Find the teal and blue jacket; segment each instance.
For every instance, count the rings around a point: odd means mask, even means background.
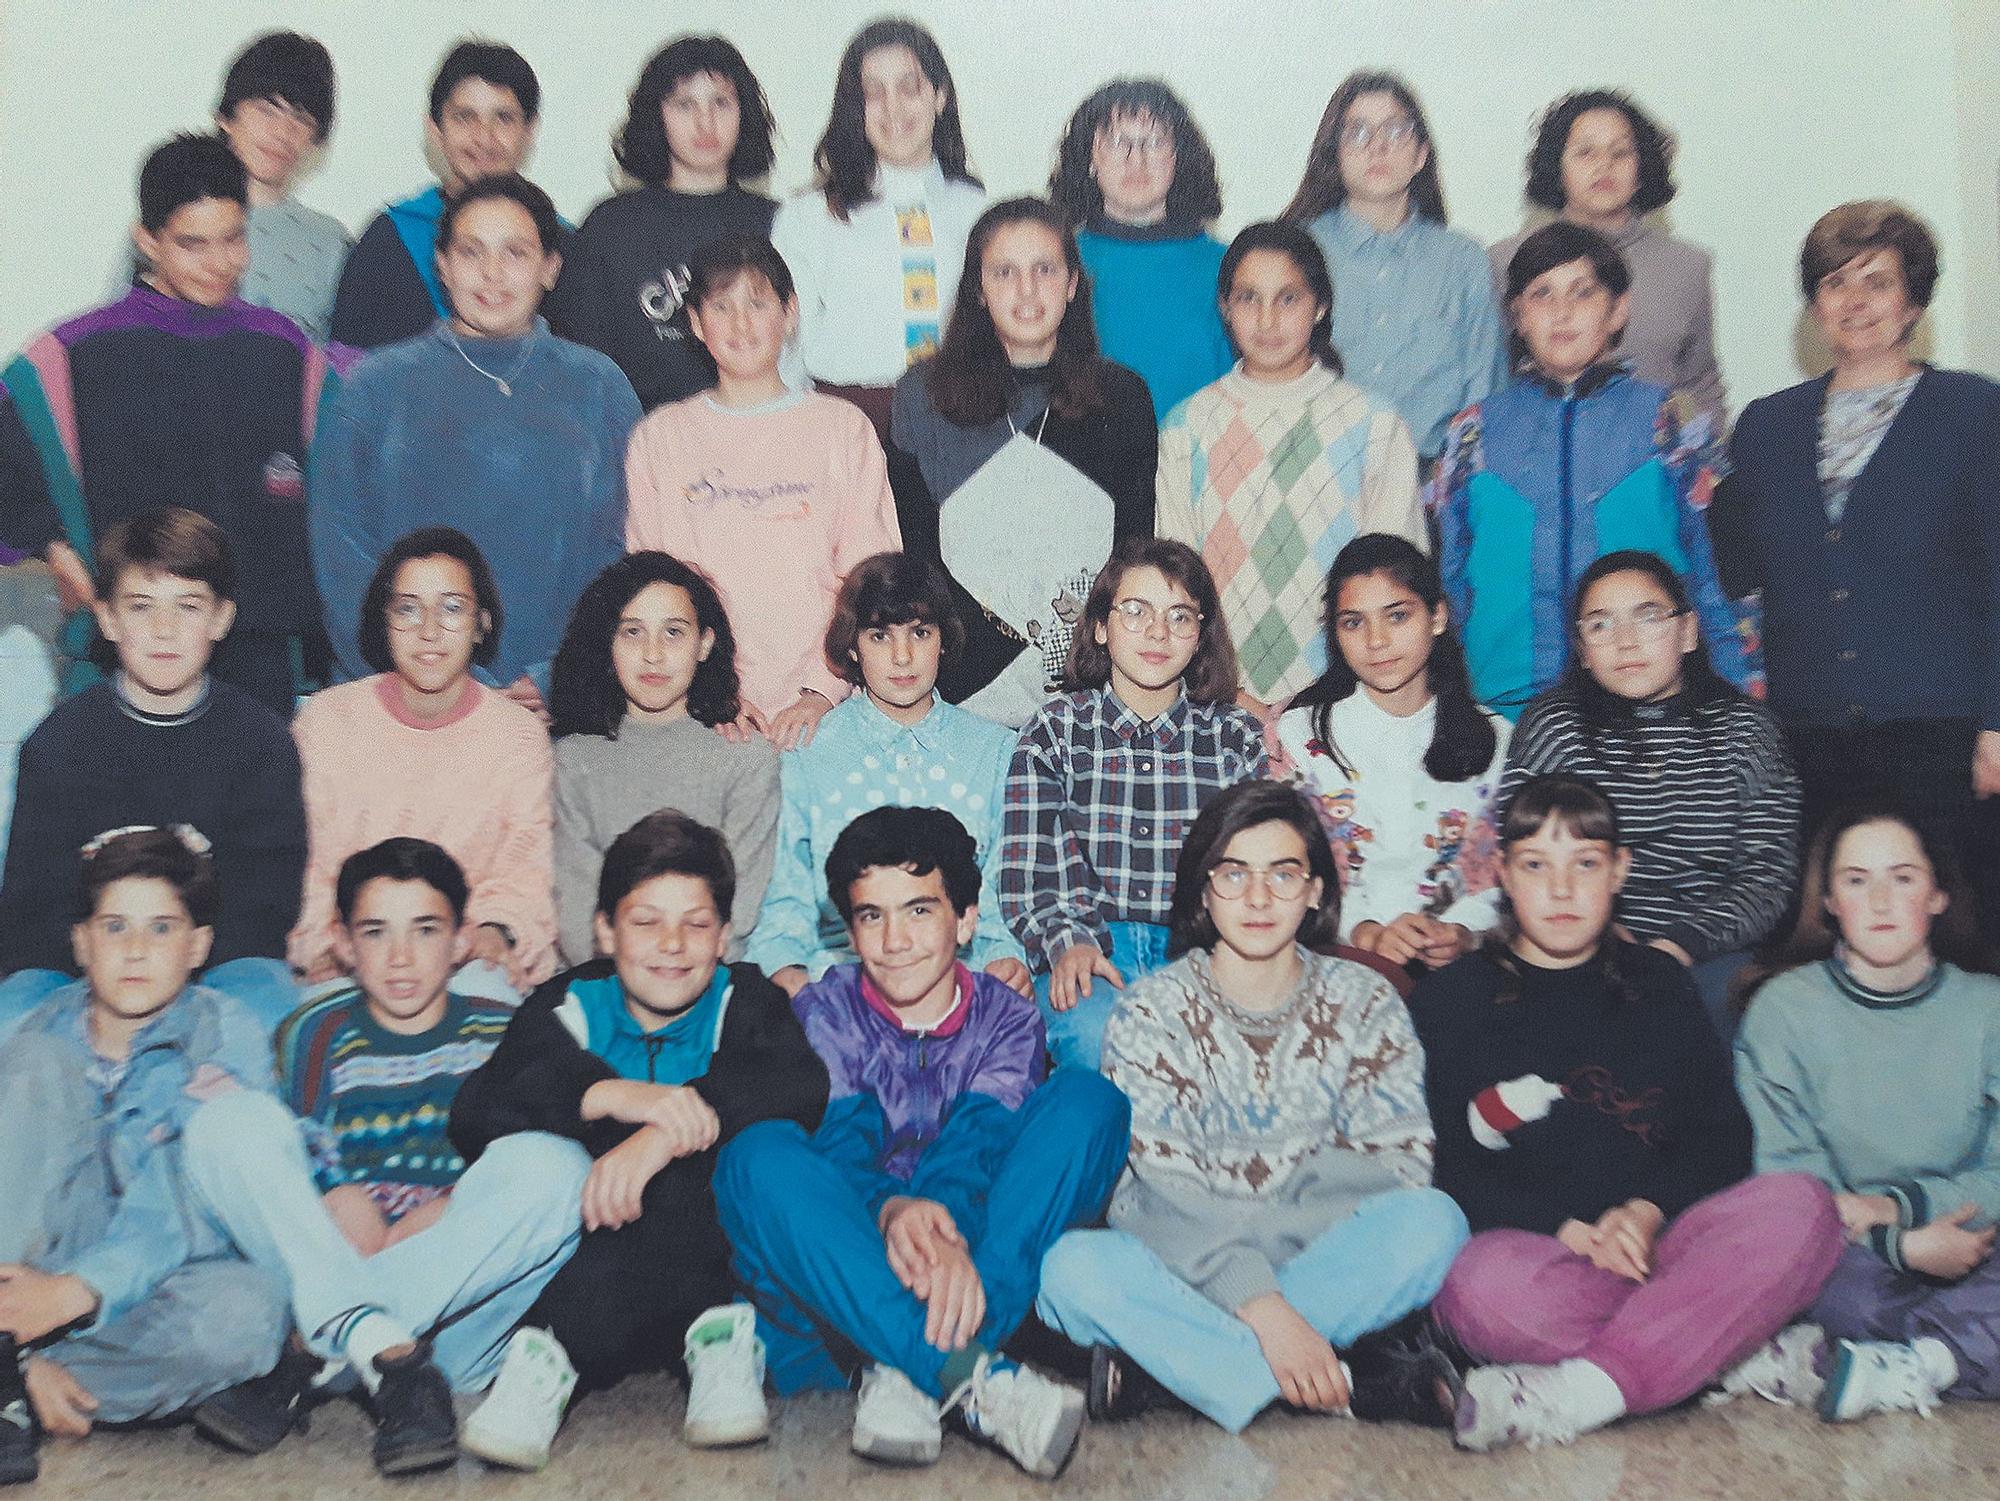
[[[1561,388],[1530,371],[1453,419],[1428,494],[1440,536],[1439,558],[1449,604],[1463,640],[1477,700],[1512,720],[1563,671],[1569,653],[1571,602],[1578,580],[1599,556],[1626,548],[1649,551],[1665,559],[1684,578],[1716,671],[1746,692],[1760,693],[1754,626],[1719,584],[1703,514],[1716,480],[1719,450],[1709,417],[1681,414],[1671,391],[1634,379],[1622,365],[1605,362]]]

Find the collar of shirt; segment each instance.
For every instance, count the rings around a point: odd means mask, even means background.
[[[955,990],[953,1006],[947,1014],[929,1027],[909,1026],[862,969],[860,977],[861,996],[869,1008],[899,1031],[931,1037],[951,1037],[961,1031],[969,1018],[971,997],[974,989],[973,975],[962,962],[955,966]]]
[[[946,755],[943,701],[934,692],[931,706],[925,717],[913,725],[904,725],[884,712],[863,690],[852,696],[857,704],[855,727],[857,735],[865,741],[870,749],[888,752],[906,737],[932,756]]]
[[[1412,208],[1401,223],[1392,230],[1380,231],[1344,204],[1332,212],[1328,235],[1343,249],[1349,251],[1371,251],[1401,255],[1415,250],[1424,236],[1424,227],[1428,222]]]
[[[1559,399],[1569,396],[1581,401],[1632,372],[1628,362],[1612,357],[1591,365],[1565,387],[1545,375],[1530,357],[1524,356],[1517,368],[1517,375],[1532,382],[1552,397]]]
[[[1157,745],[1164,746],[1179,738],[1192,724],[1193,705],[1184,687],[1172,706],[1151,721],[1143,720],[1108,687],[1102,690],[1101,723],[1120,740],[1150,739]]]

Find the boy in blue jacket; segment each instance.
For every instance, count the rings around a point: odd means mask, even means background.
[[[932,1463],[940,1454],[943,1413],[958,1409],[972,1437],[1001,1449],[1033,1475],[1054,1477],[1075,1449],[1084,1398],[997,1353],[1033,1305],[1043,1253],[1064,1230],[1096,1220],[1116,1183],[1129,1142],[1129,1104],[1099,1075],[1070,1069],[1047,1081],[1044,1030],[1035,1005],[992,976],[971,973],[957,957],[976,927],[980,877],[973,839],[949,812],[931,807],[882,807],[857,818],[837,839],[827,861],[827,880],[861,963],[834,969],[795,997],[792,1005],[832,1079],[828,1108],[817,1132],[774,1120],[745,1129],[722,1153],[715,1179],[718,1212],[753,1300],[777,1391],[846,1386],[858,1350],[863,1371],[851,1446],[865,1457],[902,1464]]]

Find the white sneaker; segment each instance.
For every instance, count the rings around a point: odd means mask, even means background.
[[[1583,1428],[1566,1412],[1560,1398],[1564,1385],[1555,1365],[1488,1365],[1468,1372],[1455,1418],[1454,1439],[1458,1447],[1479,1453],[1520,1443],[1532,1449],[1548,1444],[1569,1444]]]
[[[899,1369],[874,1364],[862,1374],[850,1445],[854,1453],[879,1462],[903,1465],[926,1465],[936,1462],[941,1451],[942,1425],[939,1405],[918,1389]]]
[[[1704,1405],[1716,1406],[1748,1393],[1780,1405],[1811,1407],[1817,1403],[1826,1383],[1814,1366],[1825,1341],[1821,1327],[1803,1322],[1787,1327],[1721,1376],[1719,1389],[1704,1396]]]
[[[1932,1338],[1910,1343],[1838,1340],[1830,1369],[1818,1401],[1819,1417],[1828,1422],[1851,1421],[1877,1412],[1910,1411],[1929,1417],[1944,1390],[1957,1381],[1958,1367],[1948,1348]]]
[[[970,1381],[951,1398],[960,1408],[973,1435],[1002,1450],[1028,1473],[1039,1478],[1055,1478],[1067,1464],[1077,1445],[1085,1413],[1084,1393],[1049,1379],[1024,1366],[998,1362],[989,1356],[981,1359]]]
[[[500,1372],[482,1403],[462,1425],[459,1447],[494,1465],[523,1470],[540,1470],[548,1464],[552,1442],[576,1383],[576,1373],[562,1345],[548,1332],[538,1328],[522,1327],[508,1341]]]
[[[689,1382],[683,1437],[688,1446],[699,1448],[727,1447],[760,1442],[769,1436],[769,1414],[764,1394],[765,1348],[756,1333],[756,1316],[752,1304],[737,1302],[704,1311],[688,1328],[684,1350]]]

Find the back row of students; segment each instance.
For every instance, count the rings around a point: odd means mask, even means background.
[[[1133,982],[1109,1021],[1103,1071],[1044,1068],[1042,1021],[1023,996],[958,960],[977,923],[981,880],[972,836],[942,808],[874,807],[840,833],[825,874],[857,957],[787,999],[754,965],[726,965],[735,868],[721,834],[674,810],[644,816],[606,852],[592,925],[607,956],[552,978],[516,1013],[453,992],[470,891],[456,861],[429,841],[395,837],[349,857],[338,875],[339,942],[359,985],[299,1009],[272,1040],[249,1010],[197,982],[220,911],[213,858],[190,827],[113,829],[84,846],[72,943],[82,972],[0,1043],[0,1187],[0,1484],[35,1479],[43,1437],[186,1413],[213,1440],[255,1454],[282,1443],[309,1403],[358,1385],[375,1415],[374,1462],[391,1476],[447,1466],[463,1449],[510,1468],[544,1465],[572,1393],[663,1365],[687,1374],[686,1442],[699,1447],[757,1442],[771,1429],[766,1394],[859,1384],[851,1447],[884,1463],[936,1461],[947,1416],[1039,1477],[1059,1475],[1083,1428],[1174,1398],[1237,1432],[1270,1405],[1448,1427],[1465,1450],[1557,1442],[1709,1390],[1813,1406],[1831,1422],[1994,1394],[1992,1116],[2000,1090],[2000,981],[1950,962],[1978,951],[1949,855],[1890,804],[1856,804],[1822,830],[1785,968],[1753,1001],[1731,1071],[1683,968],[1612,924],[1632,860],[1610,800],[1575,776],[1526,780],[1497,828],[1506,923],[1411,995],[1337,942],[1341,878],[1318,814],[1294,787],[1249,778],[1212,795],[1178,854],[1166,968]],[[1023,1364],[1016,1340],[1030,1311],[1072,1345],[1081,1391]],[[486,1395],[461,1428],[452,1394]]]

